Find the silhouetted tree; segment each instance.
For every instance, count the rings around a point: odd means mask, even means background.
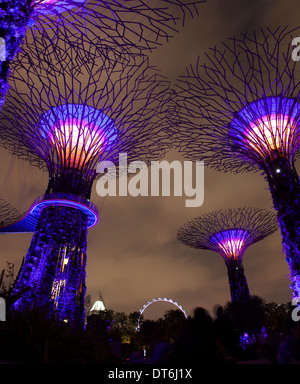
[[[266,313],[265,309],[266,303],[264,299],[260,297],[256,296],[251,296],[250,300],[246,302],[228,302],[225,307],[225,313],[230,316],[235,326],[238,330],[240,334],[246,332],[250,332],[255,335],[259,334],[263,326],[265,325]]]
[[[271,303],[266,303],[265,307],[266,317],[265,323],[267,331],[268,330],[272,330],[277,329],[283,331],[285,327],[287,315],[289,314],[290,305],[289,303],[279,304],[278,304],[274,302],[269,302]]]

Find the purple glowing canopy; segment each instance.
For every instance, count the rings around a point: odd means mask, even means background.
[[[216,245],[219,249],[219,253],[223,256],[223,258],[228,260],[233,259],[237,260],[242,258],[243,254],[248,246],[247,241],[248,238],[252,236],[250,234],[247,230],[239,229],[231,229],[222,231],[216,233],[211,236],[210,241],[211,243]]]
[[[276,97],[268,97],[260,99],[247,105],[236,114],[229,126],[228,137],[229,145],[234,150],[240,152],[247,152],[249,157],[256,157],[258,162],[267,158],[281,157],[290,158],[294,158],[296,152],[300,146],[300,105],[297,99],[278,96]]]
[[[278,228],[275,212],[265,209],[248,207],[236,208],[216,211],[211,213],[204,214],[191,220],[183,225],[178,231],[177,237],[180,242],[188,246],[198,249],[202,249],[211,250],[217,252],[223,256],[225,251],[226,257],[230,255],[231,251],[235,251],[238,257],[238,250],[241,251],[240,256],[252,244],[261,240],[275,232]]]
[[[49,150],[55,152],[57,161],[64,164],[69,167],[76,167],[80,168],[86,165],[91,161],[97,162],[103,152],[109,152],[110,148],[116,145],[118,138],[118,131],[113,121],[100,110],[84,104],[67,104],[53,107],[43,114],[37,128],[41,131],[41,135],[45,138],[48,145],[50,144]]]
[[[221,46],[212,48],[204,55],[204,59],[199,57],[196,63],[189,65],[186,74],[180,77],[176,85],[177,89],[177,97],[175,101],[177,115],[173,114],[173,124],[170,129],[174,140],[174,144],[185,157],[191,160],[203,160],[206,165],[216,170],[236,173],[261,170],[261,158],[245,141],[245,131],[252,124],[268,127],[270,123],[265,121],[259,122],[262,117],[274,114],[287,116],[293,119],[292,131],[298,135],[298,129],[294,129],[299,122],[300,80],[298,68],[299,63],[292,59],[292,38],[300,34],[300,28],[291,29],[278,27],[273,29],[265,28],[245,33],[222,42]],[[297,157],[300,153],[297,138],[293,144],[292,154]],[[286,127],[288,120],[277,119],[280,123],[277,132],[284,131],[281,126]]]
[[[191,220],[182,226],[178,231],[177,237],[179,241],[185,245],[198,249],[211,250],[221,255],[227,267],[228,276],[232,301],[247,301],[250,297],[249,291],[242,263],[244,253],[248,247],[257,242],[270,235],[278,229],[278,226],[275,213],[271,211],[263,209],[249,207],[222,210],[202,215]]]
[[[148,57],[142,55],[135,57],[117,52],[113,48],[104,47],[94,61],[90,56],[86,62],[78,67],[71,65],[63,71],[49,71],[35,62],[25,61],[15,62],[6,102],[1,111],[0,128],[0,144],[18,156],[49,172],[49,188],[46,193],[59,192],[79,194],[89,198],[94,180],[102,174],[95,172],[99,161],[109,161],[114,163],[118,174],[119,154],[126,152],[128,161],[140,160],[148,163],[162,158],[171,145],[169,135],[165,128],[168,123],[166,111],[168,102],[171,96],[170,85],[154,68],[150,67]],[[51,49],[47,46],[41,54],[41,60]],[[88,45],[84,44],[87,50],[94,48],[91,40]]]
[[[58,172],[58,166],[63,174],[65,167],[72,167],[71,156],[81,157],[80,164],[89,166],[82,168],[78,162],[76,167],[85,173],[94,168],[98,161],[111,161],[117,165],[119,161],[119,152],[127,152],[129,162],[138,159],[148,163],[152,160],[161,159],[170,147],[169,135],[164,128],[167,124],[166,107],[170,97],[169,84],[157,71],[149,66],[149,59],[145,56],[133,57],[117,53],[108,47],[93,61],[87,61],[80,69],[70,66],[66,72],[49,72],[39,67],[38,63],[32,64],[23,61],[15,63],[13,75],[10,80],[10,87],[6,102],[1,111],[0,128],[0,144],[20,157],[41,168],[47,169],[52,174]]]

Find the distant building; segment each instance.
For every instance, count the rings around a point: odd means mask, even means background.
[[[105,305],[103,300],[97,300],[93,305],[91,309],[90,310],[90,314],[96,314],[100,312],[101,311],[105,311],[106,309]]]

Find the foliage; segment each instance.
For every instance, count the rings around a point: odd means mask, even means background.
[[[25,363],[40,363],[44,364],[55,363],[106,363],[112,361],[112,356],[105,340],[101,337],[91,330],[87,331],[74,331],[69,324],[57,321],[54,317],[48,317],[46,308],[38,308],[40,309],[24,312],[8,311],[7,320],[0,323],[0,360],[5,361],[11,361]]]
[[[257,296],[252,296],[249,301],[243,302],[237,302],[239,301],[232,302],[228,302],[225,307],[225,311],[232,319],[236,327],[241,333],[246,332],[253,332],[254,334],[259,333],[265,322],[265,300]]]
[[[264,326],[267,331],[269,330],[278,329],[285,332],[285,325],[289,312],[290,304],[279,304],[272,302],[268,303],[262,298],[258,296],[252,296],[250,300],[244,303],[238,302],[228,302],[225,307],[225,311],[230,317],[239,331],[240,333],[247,332],[253,332],[256,336]]]
[[[84,331],[74,330],[68,323],[60,322],[54,316],[50,318],[45,307],[20,313],[9,309],[6,322],[0,322],[0,360],[24,363],[40,363],[44,364],[59,363],[81,364],[94,363],[104,364],[111,363],[123,363],[130,358],[134,351],[148,350],[147,356],[153,350],[154,346],[161,342],[171,344],[177,340],[186,323],[186,319],[180,310],[170,310],[165,313],[164,317],[157,320],[143,320],[140,324],[140,329],[137,333],[136,328],[139,312],[133,312],[127,315],[123,312],[118,312],[111,310],[100,311],[96,314],[92,314],[87,317],[87,325]],[[290,304],[266,303],[265,299],[255,296],[246,304],[228,303],[224,308],[224,313],[232,319],[240,334],[246,331],[258,335],[262,327],[269,333],[275,330],[279,332],[285,332],[285,325],[290,313]]]
[[[139,312],[133,312],[127,315],[123,312],[116,312],[112,310],[101,311],[97,314],[92,314],[87,317],[87,329],[92,329],[100,334],[109,343],[113,344],[118,342],[121,347],[123,358],[128,359],[134,351],[140,351],[144,349],[149,349],[159,342],[166,342],[170,344],[174,343],[178,336],[186,319],[181,310],[172,310],[166,311],[163,318],[156,320],[145,320],[141,319],[140,330],[137,332],[137,325],[140,314]]]
[[[163,341],[172,344],[177,339],[178,335],[182,328],[184,324],[186,319],[181,310],[168,310],[164,315],[164,317],[157,320],[147,320],[142,322],[140,327],[140,331],[138,337],[138,341],[139,345],[150,345],[159,342]]]
[[[273,330],[277,329],[278,330],[285,331],[286,322],[290,312],[290,303],[278,304],[274,302],[269,302],[271,303],[266,303],[265,308],[265,325],[267,330]]]
[[[93,328],[97,328],[106,329],[109,338],[116,339],[120,339],[127,337],[128,335],[129,339],[133,336],[136,330],[138,318],[139,318],[139,312],[133,312],[127,315],[123,312],[119,312],[111,310],[106,310],[104,311],[100,311],[96,314],[89,315],[87,319],[88,327]]]

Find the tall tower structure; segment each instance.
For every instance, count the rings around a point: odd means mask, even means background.
[[[90,200],[93,181],[97,176],[96,169],[99,161],[111,161],[117,165],[120,152],[126,152],[129,161],[136,159],[148,162],[152,159],[161,158],[169,147],[168,136],[162,129],[164,125],[163,110],[164,100],[169,97],[168,89],[169,85],[149,66],[148,59],[142,56],[136,57],[126,56],[107,47],[102,53],[82,66],[80,72],[71,66],[68,71],[46,72],[37,62],[29,63],[20,61],[15,65],[6,102],[1,111],[0,135],[3,146],[21,158],[27,160],[32,164],[47,170],[49,174],[49,182],[44,194],[36,200],[34,206],[39,215],[37,226],[18,280],[15,286],[16,293],[26,286],[31,289],[14,304],[18,310],[47,305],[50,313],[56,313],[59,319],[71,322],[75,326],[83,326],[84,319],[85,275],[87,239],[87,229],[97,221],[97,210]],[[39,51],[46,55],[51,47],[45,47]]]
[[[299,154],[300,142],[300,87],[298,65],[293,58],[293,38],[299,34],[299,29],[276,28],[276,30],[264,29],[230,39],[220,48],[215,48],[206,54],[206,63],[201,65],[199,59],[195,65],[189,68],[178,84],[179,90],[178,103],[181,107],[177,122],[177,146],[186,157],[193,160],[203,160],[207,166],[222,171],[239,172],[262,171],[269,186],[277,216],[282,238],[283,249],[290,269],[291,287],[294,299],[300,299],[300,188],[299,179],[295,167],[295,160]]]
[[[250,299],[250,295],[246,278],[244,273],[243,262],[243,256],[248,247],[270,235],[279,228],[278,227],[275,213],[270,211],[256,208],[240,208],[234,209],[222,210],[201,216],[193,219],[181,227],[178,232],[177,237],[180,242],[188,246],[198,249],[211,250],[216,252],[222,256],[227,268],[231,297],[232,301],[244,302]]]

